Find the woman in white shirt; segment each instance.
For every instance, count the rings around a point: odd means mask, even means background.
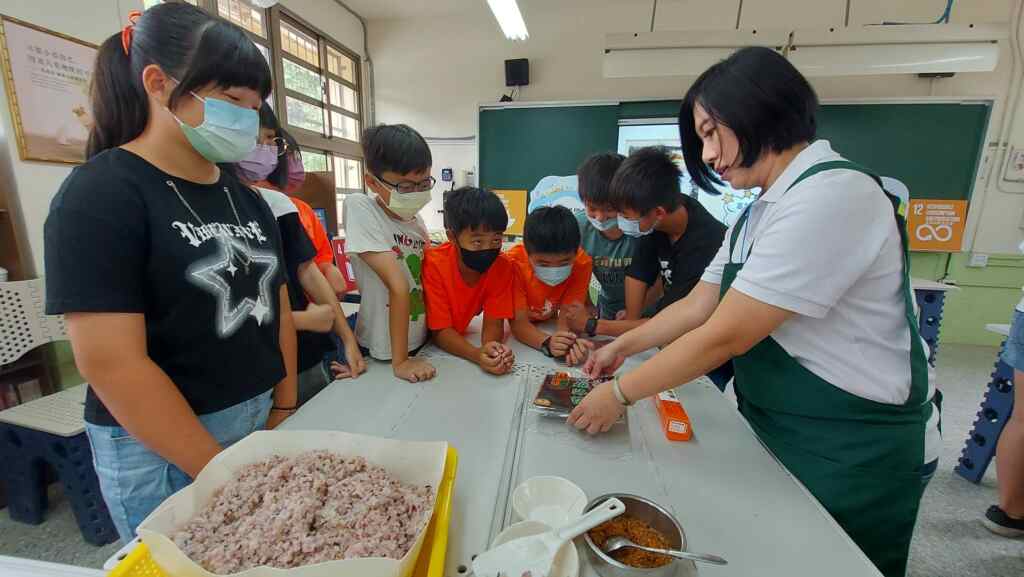
[[[703,73],[686,94],[679,118],[683,155],[694,182],[713,194],[718,179],[740,189],[760,187],[763,192],[728,232],[722,248],[690,295],[592,355],[584,369],[593,375],[615,371],[627,356],[661,345],[665,349],[636,368],[593,390],[570,417],[570,423],[593,434],[608,429],[630,403],[693,380],[733,358],[738,408],[767,447],[809,489],[887,577],[903,576],[921,495],[936,465],[938,414],[926,354],[912,306],[903,208],[898,199],[885,193],[877,176],[834,153],[827,141],[815,141],[817,97],[806,79],[782,56],[768,48],[744,48]]]

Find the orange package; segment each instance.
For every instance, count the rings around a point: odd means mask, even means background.
[[[659,414],[663,430],[667,439],[673,441],[686,441],[692,438],[692,427],[688,415],[672,389],[658,394],[653,399]]]

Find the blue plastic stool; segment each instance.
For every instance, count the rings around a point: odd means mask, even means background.
[[[46,473],[47,465],[55,471],[69,500],[82,536],[86,542],[99,546],[114,542],[119,538],[103,499],[93,465],[91,449],[84,428],[80,398],[85,393],[82,391],[65,391],[0,412],[0,478],[6,490],[8,511],[12,519],[28,524],[37,525],[43,523],[48,503]]]
[[[914,290],[916,301],[920,310],[919,319],[919,329],[921,336],[928,344],[930,348],[929,362],[934,364],[939,342],[939,336],[944,304],[945,291],[939,290],[922,289],[918,288]]]
[[[957,465],[954,471],[972,483],[980,482],[995,453],[998,440],[1013,410],[1014,396],[1013,368],[1001,361],[1001,354],[1006,345],[1004,340],[989,383],[978,413],[978,417],[969,433]]]

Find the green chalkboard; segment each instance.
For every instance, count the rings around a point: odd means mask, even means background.
[[[990,112],[989,103],[940,104],[936,103],[879,103],[875,104],[826,104],[820,108],[818,137],[830,140],[833,148],[848,158],[880,173],[904,181],[914,198],[968,199],[984,143]],[[485,187],[531,189],[544,175],[573,175],[579,163],[590,153],[613,150],[617,147],[618,120],[622,119],[675,117],[678,112],[679,100],[624,102],[619,105],[497,109],[485,109],[480,112],[480,182]]]
[[[984,141],[990,110],[987,104],[859,104],[823,106],[819,118],[818,137],[830,140],[834,149],[849,159],[872,169],[882,175],[896,178],[907,184],[913,198],[969,199]]]
[[[542,177],[553,175],[563,176],[574,175],[579,164],[590,154],[616,149],[618,136],[618,106],[614,105],[588,106],[488,109],[481,110],[479,120],[480,185],[486,188],[531,190]]]

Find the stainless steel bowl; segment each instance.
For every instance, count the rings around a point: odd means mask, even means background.
[[[654,502],[642,497],[629,494],[613,493],[600,496],[594,499],[586,506],[585,511],[589,511],[597,505],[612,497],[620,499],[625,506],[625,514],[645,522],[665,536],[671,547],[680,550],[686,550],[686,539],[684,531],[676,519],[666,510]],[[601,577],[674,577],[682,566],[688,566],[694,572],[693,562],[678,560],[658,568],[635,568],[620,563],[603,552],[593,541],[588,534],[584,534],[586,556],[591,566]]]

